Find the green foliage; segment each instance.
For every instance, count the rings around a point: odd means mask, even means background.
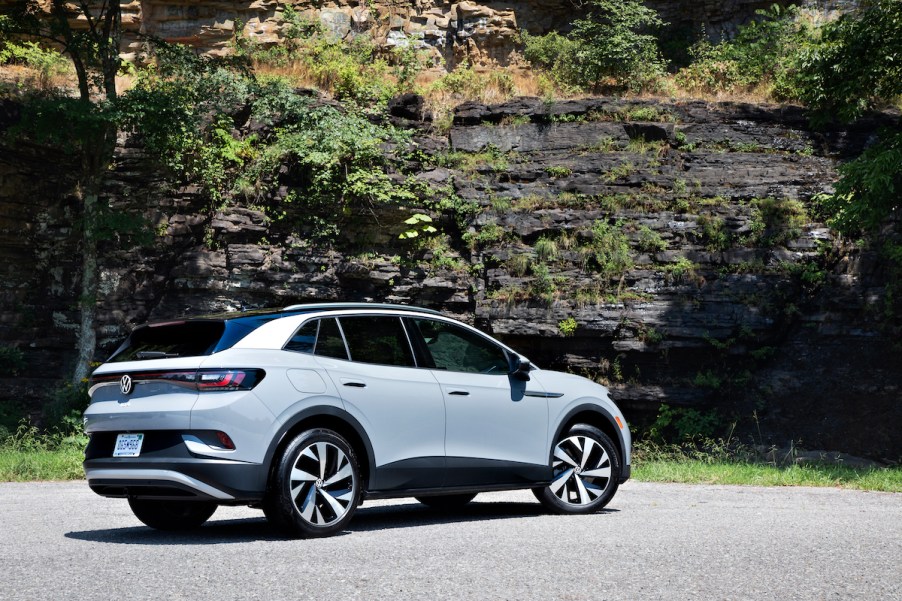
[[[660,269],[671,278],[678,281],[695,275],[696,266],[692,261],[685,257],[680,257],[675,263],[671,263],[661,266]]]
[[[524,46],[523,56],[533,65],[546,70],[555,83],[566,90],[580,88],[580,76],[576,66],[575,59],[579,46],[578,42],[553,31],[547,34],[539,36],[523,31],[520,36]]]
[[[568,167],[564,166],[547,166],[545,169],[546,174],[550,177],[555,178],[566,177],[572,175],[572,169]]]
[[[43,90],[50,90],[52,78],[71,72],[71,62],[55,49],[46,49],[36,42],[26,41],[19,43],[7,40],[0,48],[0,64],[21,64],[35,71],[38,76],[38,87]]]
[[[462,237],[464,241],[473,249],[500,241],[504,238],[505,231],[501,226],[496,223],[487,223],[480,228],[477,232],[465,232]]]
[[[4,345],[0,345],[0,372],[9,375],[17,375],[25,368],[26,364],[24,354],[21,350],[15,347]]]
[[[431,225],[433,221],[430,216],[422,213],[417,213],[403,222],[410,227],[399,235],[399,239],[405,240],[409,240],[418,238],[422,235],[427,236],[437,233],[438,231],[435,227]]]
[[[863,2],[858,10],[843,15],[823,27],[819,40],[803,48],[799,57],[799,72],[796,83],[799,98],[818,111],[821,121],[838,117],[846,122],[856,119],[869,109],[896,98],[902,93],[902,3],[897,0],[874,0],[870,2]]]
[[[734,38],[712,45],[705,36],[691,48],[692,63],[678,72],[676,78],[677,84],[691,91],[714,93],[766,84],[773,86],[779,97],[791,97],[795,95],[792,82],[797,68],[796,59],[800,48],[813,38],[813,31],[799,15],[799,9],[795,6],[782,7],[774,3],[768,10],[758,10],[756,19],[741,27]]]
[[[662,403],[656,421],[649,427],[649,437],[654,440],[661,440],[674,436],[680,440],[684,440],[699,437],[709,438],[715,435],[718,429],[722,428],[722,420],[715,410],[701,411],[691,408],[673,407]]]
[[[515,88],[512,76],[507,71],[494,70],[487,72],[477,71],[469,62],[464,62],[432,83],[429,88],[429,92],[443,91],[457,97],[466,98],[481,98],[491,92],[497,97],[506,97],[511,95]]]
[[[664,61],[657,46],[657,38],[649,32],[665,25],[656,12],[638,0],[590,0],[588,18],[574,21],[571,37],[578,45],[574,58],[579,82],[586,87],[597,87],[606,79],[613,80],[614,86],[636,90],[647,87],[661,76],[664,70]]]
[[[124,128],[141,134],[146,149],[173,175],[184,181],[201,185],[216,206],[232,188],[238,167],[254,156],[253,140],[239,141],[232,134],[233,125],[230,113],[247,102],[253,90],[253,83],[242,62],[199,56],[186,47],[158,42],[155,46],[157,64],[139,72],[135,86],[123,96],[120,109]]]
[[[338,233],[338,223],[350,207],[389,202],[403,204],[418,199],[416,181],[390,176],[384,144],[404,144],[409,136],[387,124],[375,123],[353,105],[342,110],[326,105],[318,105],[294,92],[289,84],[279,79],[258,80],[240,61],[198,57],[190,49],[161,43],[157,48],[158,66],[140,72],[138,82],[125,98],[127,126],[144,136],[146,148],[180,180],[202,185],[215,209],[238,190],[255,203],[265,201],[276,186],[288,186],[289,192],[278,205],[265,205],[271,217],[283,220],[290,214],[300,216],[294,224],[316,241],[332,241]],[[242,135],[235,127],[235,112],[250,109],[251,117],[268,127],[265,139]],[[420,233],[429,233],[425,226],[413,229]]]
[[[407,39],[405,42],[394,47],[392,51],[393,65],[393,71],[397,81],[397,92],[403,92],[412,89],[416,78],[428,65],[429,60],[429,56],[427,52],[418,49],[413,40]]]
[[[641,250],[648,253],[654,253],[666,250],[667,246],[666,242],[661,237],[658,233],[646,226],[640,226],[638,234],[637,247]]]
[[[812,486],[902,492],[902,467],[874,468],[853,468],[845,465],[828,463],[796,464],[794,451],[778,453],[775,448],[764,452],[733,439],[718,439],[694,437],[675,444],[646,439],[634,443],[634,462],[633,477],[640,481],[767,486]]]
[[[599,220],[594,222],[591,232],[592,236],[591,243],[583,250],[592,260],[592,266],[605,277],[619,277],[632,267],[633,263],[628,238],[623,232],[623,224],[619,222],[612,225],[604,221]]]
[[[553,261],[557,259],[558,253],[558,246],[555,240],[546,236],[542,236],[537,240],[534,248],[537,260],[541,262]]]
[[[692,381],[693,385],[699,388],[705,388],[711,390],[718,390],[724,385],[725,379],[714,372],[710,370],[702,372],[698,372]]]
[[[361,105],[386,102],[398,89],[389,79],[390,68],[370,35],[360,34],[341,39],[325,29],[319,22],[309,20],[289,5],[285,5],[282,12],[284,43],[264,48],[239,34],[234,41],[237,55],[248,58],[259,66],[300,69],[306,79],[332,94],[336,99]],[[422,67],[422,60],[409,43],[407,48],[400,48],[392,57],[397,60],[396,74],[404,86],[408,86]]]
[[[571,316],[559,322],[558,323],[558,328],[562,336],[569,337],[574,335],[578,325],[575,319]]]
[[[726,227],[724,219],[718,216],[704,215],[700,215],[698,219],[698,223],[702,231],[702,235],[707,242],[706,248],[711,251],[720,251],[725,250],[732,245],[732,237]]]
[[[557,286],[554,278],[551,274],[548,265],[544,263],[533,263],[530,268],[533,278],[529,285],[529,294],[533,297],[541,298],[550,303],[557,289]]]
[[[79,384],[66,384],[61,386],[54,391],[50,400],[43,408],[44,419],[51,429],[66,432],[81,431],[81,416],[89,403],[88,387],[86,382]]]
[[[651,32],[665,25],[656,12],[637,0],[588,0],[588,17],[573,22],[572,31],[565,37],[555,33],[542,36],[524,36],[524,55],[532,64],[547,69],[562,85],[592,90],[605,87],[638,90],[652,86],[664,73],[664,61],[657,46],[657,39]]]
[[[750,204],[753,208],[752,214],[753,220],[750,228],[754,237],[750,242],[757,242],[765,246],[779,246],[798,238],[802,235],[803,229],[811,220],[803,203],[794,199],[769,197],[761,199],[753,199]]]
[[[853,237],[863,232],[873,232],[894,212],[900,211],[902,200],[902,132],[885,131],[877,143],[867,148],[859,157],[840,166],[839,171],[841,178],[837,183],[833,194],[815,197],[821,209],[829,218],[829,224],[847,236]]]

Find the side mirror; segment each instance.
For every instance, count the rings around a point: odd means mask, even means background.
[[[532,368],[530,361],[525,357],[521,355],[511,355],[510,366],[510,375],[515,378],[524,381],[529,381],[530,379],[529,372]]]

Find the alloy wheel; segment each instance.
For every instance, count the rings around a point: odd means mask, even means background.
[[[573,435],[562,440],[554,447],[553,478],[548,490],[563,502],[578,506],[587,505],[603,495],[612,482],[612,461],[604,448],[597,440],[585,435]]]
[[[337,446],[329,442],[317,441],[306,446],[298,455],[289,475],[290,493],[293,504],[302,519],[314,526],[328,526],[341,520],[353,507],[357,484],[354,468],[345,452]]]

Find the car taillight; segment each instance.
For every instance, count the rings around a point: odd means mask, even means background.
[[[264,370],[252,369],[225,369],[221,370],[201,370],[197,372],[195,381],[198,391],[249,390],[254,388],[262,379],[265,374]]]
[[[246,372],[240,371],[225,370],[227,371],[205,372],[199,372],[197,378],[197,386],[199,390],[216,390],[239,389],[246,376]]]

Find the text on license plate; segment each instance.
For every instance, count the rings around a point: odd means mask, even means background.
[[[140,455],[144,434],[118,434],[113,453],[113,457],[136,457]]]

